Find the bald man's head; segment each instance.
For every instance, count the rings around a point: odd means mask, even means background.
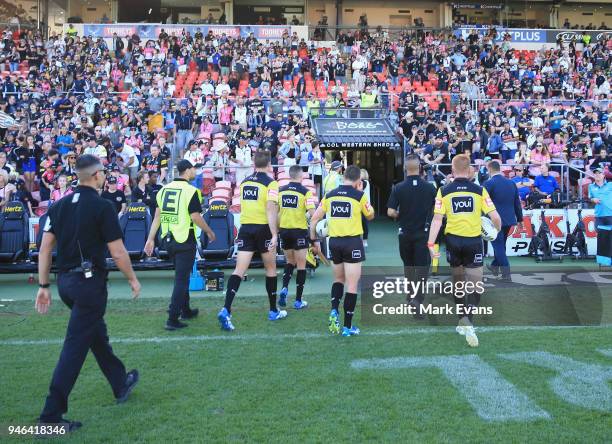
[[[405,161],[405,168],[407,175],[418,175],[420,171],[420,160],[418,156],[416,155],[408,155]]]

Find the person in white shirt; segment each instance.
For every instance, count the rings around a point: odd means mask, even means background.
[[[205,157],[203,151],[199,147],[196,141],[192,139],[187,146],[187,150],[184,155],[183,159],[190,161],[193,165],[202,164],[204,163]]]
[[[133,147],[127,144],[123,143],[117,143],[114,147],[116,154],[120,160],[118,163],[121,168],[122,166],[122,172],[129,175],[130,179],[134,180],[136,178],[139,168],[140,163]]]
[[[247,143],[247,136],[245,133],[241,133],[238,138],[239,144],[235,150],[235,155],[232,159],[237,166],[235,175],[236,181],[236,185],[239,185],[245,178],[253,173],[252,151],[250,146]]]
[[[231,88],[230,87],[227,83],[223,82],[220,82],[215,89],[215,94],[218,96],[222,96],[225,91],[227,95],[228,94],[231,92]]]
[[[224,143],[213,147],[213,152],[209,160],[205,165],[213,168],[213,175],[216,181],[220,181],[225,179],[226,168],[229,164],[229,156],[227,152],[228,150],[227,144]]]
[[[205,80],[203,84],[201,86],[202,91],[202,95],[205,96],[214,95],[215,93],[215,88],[213,84],[208,80]]]
[[[83,154],[90,154],[95,156],[99,158],[104,165],[108,164],[107,153],[106,148],[102,145],[97,145],[94,137],[89,137],[87,140],[87,145],[84,150]]]

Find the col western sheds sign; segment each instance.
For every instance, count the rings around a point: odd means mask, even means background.
[[[399,140],[388,121],[384,119],[366,118],[352,119],[330,118],[316,118],[313,124],[321,148],[334,149],[395,149],[401,147]]]

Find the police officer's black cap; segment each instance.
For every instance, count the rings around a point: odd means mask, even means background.
[[[179,173],[182,173],[191,168],[198,167],[197,165],[193,165],[189,160],[183,159],[178,162],[176,166]]]

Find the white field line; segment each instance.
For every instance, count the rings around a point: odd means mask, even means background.
[[[313,332],[298,332],[296,333],[274,334],[237,334],[231,333],[215,335],[181,336],[170,336],[110,338],[111,344],[138,344],[161,343],[188,342],[227,341],[240,341],[310,339],[320,339],[333,336],[329,334]],[[414,335],[428,335],[442,333],[455,333],[455,327],[417,327],[392,330],[376,330],[365,332],[360,336],[369,337],[407,336]],[[593,326],[494,326],[477,328],[478,333],[499,332],[528,331],[567,330],[590,329],[604,329],[612,327],[612,323]],[[56,339],[28,340],[0,340],[0,346],[50,345],[63,343],[64,339],[58,338]],[[355,337],[353,341],[360,339]]]

